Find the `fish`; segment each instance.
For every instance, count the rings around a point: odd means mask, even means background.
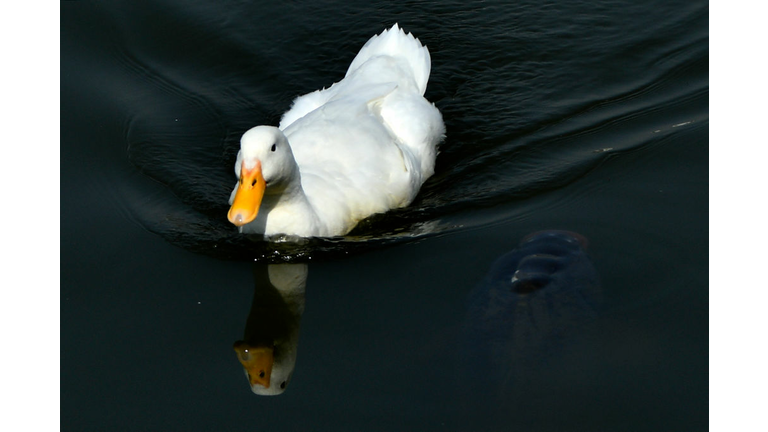
[[[482,280],[469,292],[465,318],[461,328],[456,375],[462,391],[478,395],[478,401],[486,400],[516,402],[539,390],[554,366],[568,349],[569,344],[579,340],[600,314],[601,292],[599,276],[587,252],[588,240],[574,231],[548,230],[533,233],[524,237],[514,249],[498,258]]]

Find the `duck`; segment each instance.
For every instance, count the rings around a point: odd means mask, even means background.
[[[353,59],[343,79],[328,87],[297,97],[282,116],[278,126],[261,125],[249,129],[242,135],[235,165],[235,175],[238,180],[229,200],[228,220],[243,234],[260,234],[267,238],[279,235],[302,237],[330,237],[346,235],[365,217],[410,205],[425,182],[434,172],[438,146],[445,138],[445,125],[439,109],[424,97],[431,70],[430,51],[411,33],[407,33],[396,24],[369,39]]]

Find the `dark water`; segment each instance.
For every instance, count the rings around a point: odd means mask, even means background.
[[[708,270],[709,10],[707,2],[658,1],[496,2],[214,2],[135,2],[61,3],[61,427],[66,430],[704,430],[708,425]],[[312,240],[302,245],[271,245],[242,238],[226,220],[227,200],[234,182],[233,166],[240,134],[255,124],[275,124],[296,96],[337,82],[364,41],[397,21],[431,49],[432,73],[426,95],[442,112],[448,129],[435,172],[411,207],[369,219],[345,238]],[[479,331],[470,341],[502,347],[486,361],[461,342],[470,325],[473,290],[481,289],[492,264],[530,233],[552,229],[574,231],[588,240],[587,259],[599,278],[599,299],[586,320],[556,320],[557,342],[531,330],[525,340],[510,336],[500,342]],[[284,393],[276,398],[253,395],[231,346],[243,335],[265,265],[286,262],[309,266],[295,369]],[[531,316],[581,316],[578,304],[552,294],[550,302],[530,302]],[[503,379],[467,378],[503,363],[511,357]],[[512,311],[504,321],[530,329],[542,328],[534,319]],[[475,359],[470,375],[457,359]]]

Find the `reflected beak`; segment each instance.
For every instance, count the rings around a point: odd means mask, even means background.
[[[248,373],[249,382],[251,386],[258,384],[266,388],[270,388],[270,383],[271,373],[274,361],[274,349],[271,347],[252,347],[245,343],[236,343],[234,349],[238,355],[238,359]]]
[[[233,203],[228,213],[228,220],[233,224],[239,227],[251,222],[256,218],[264,193],[266,185],[261,168],[261,163],[257,160],[255,165],[251,170],[246,169],[244,160],[241,169],[240,174],[239,185]]]

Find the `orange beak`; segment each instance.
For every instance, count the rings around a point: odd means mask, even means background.
[[[238,355],[238,359],[248,373],[249,382],[251,385],[258,384],[266,388],[270,388],[270,383],[271,373],[274,361],[274,349],[271,347],[252,347],[245,343],[239,342],[235,344],[234,349]]]
[[[266,185],[261,168],[261,163],[257,160],[255,165],[251,170],[246,169],[244,160],[241,168],[239,184],[233,203],[228,213],[228,220],[233,224],[239,227],[251,222],[256,218],[264,193]]]

